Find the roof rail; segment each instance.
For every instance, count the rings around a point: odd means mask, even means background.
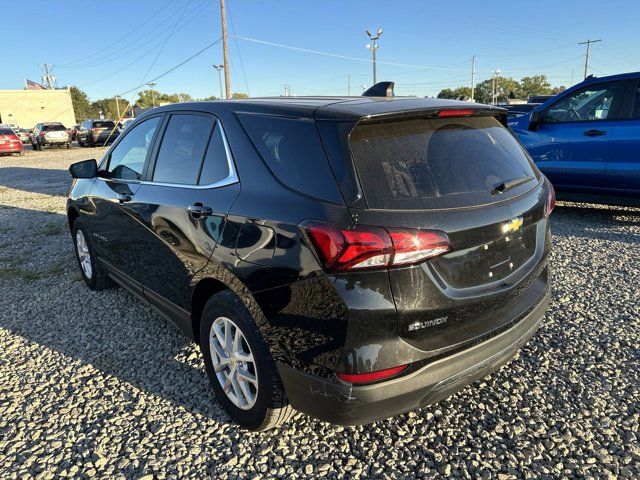
[[[378,82],[362,93],[362,96],[369,97],[394,97],[394,82],[390,81],[384,81],[382,82]]]

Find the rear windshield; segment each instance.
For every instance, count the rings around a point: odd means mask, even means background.
[[[493,117],[471,117],[467,118],[409,120],[369,125],[358,125],[351,133],[349,138],[352,154],[368,206],[375,209],[408,209],[453,208],[478,205],[501,200],[527,191],[536,184],[537,176],[535,168],[522,148],[509,132]],[[514,187],[497,194],[505,185],[509,181]]]
[[[7,128],[0,128],[0,135],[13,135],[14,133],[15,132],[11,129]]]
[[[64,126],[62,125],[44,125],[42,128],[43,131],[61,131],[66,130]]]
[[[93,128],[114,128],[116,124],[112,121],[95,121],[97,122],[93,122]]]

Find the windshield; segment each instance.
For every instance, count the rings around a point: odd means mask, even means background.
[[[488,203],[528,191],[538,178],[538,173],[523,149],[509,132],[494,117],[469,117],[465,118],[405,120],[378,124],[356,126],[349,138],[353,157],[369,208],[386,209],[407,209],[452,208]]]

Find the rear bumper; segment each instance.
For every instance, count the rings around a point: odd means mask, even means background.
[[[0,153],[18,153],[24,151],[24,146],[20,143],[16,143],[12,144],[6,144],[0,145]]]
[[[337,380],[325,379],[300,372],[284,364],[278,364],[278,369],[290,402],[296,409],[322,420],[341,425],[355,425],[364,424],[406,412],[436,402],[453,394],[472,382],[489,374],[510,360],[538,329],[550,300],[550,288],[546,292],[536,307],[511,328],[479,344],[432,362],[409,374],[378,384],[357,387]]]
[[[70,142],[69,138],[63,138],[49,139],[45,138],[45,139],[40,140],[40,144],[43,145],[58,145],[65,144]]]

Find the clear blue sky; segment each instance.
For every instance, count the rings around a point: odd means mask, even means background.
[[[347,94],[347,76],[351,74],[351,94],[361,94],[361,84],[371,85],[370,51],[365,48],[368,41],[363,29],[384,28],[378,52],[378,80],[395,80],[397,94],[434,95],[442,88],[470,84],[471,56],[477,55],[478,81],[488,78],[494,68],[515,79],[543,72],[554,85],[569,85],[582,79],[585,48],[577,43],[588,38],[604,40],[592,46],[592,74],[601,75],[640,70],[640,2],[633,0],[532,1],[472,0],[447,1],[227,0],[229,33],[253,39],[337,55],[330,56],[253,42],[245,39],[230,38],[232,91],[248,92],[253,96],[281,94],[286,83],[294,94]],[[5,16],[15,20],[3,23],[4,66],[0,71],[0,89],[23,88],[24,77],[40,81],[43,63],[51,63],[59,85],[78,85],[94,100],[122,93],[178,64],[221,36],[218,0],[115,0],[91,2],[76,0],[31,0],[28,4],[14,1],[4,8]],[[197,98],[220,94],[217,74],[210,65],[223,62],[221,43],[158,81],[156,89],[165,92],[186,92]]]

